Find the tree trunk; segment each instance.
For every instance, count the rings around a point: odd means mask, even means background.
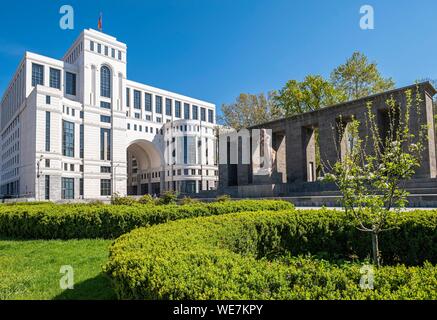
[[[378,267],[380,267],[380,256],[378,240],[378,233],[374,232],[372,232],[372,242],[373,260],[374,264]]]

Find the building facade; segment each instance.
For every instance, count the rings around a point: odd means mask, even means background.
[[[437,175],[435,117],[433,98],[437,93],[435,88],[428,82],[424,82],[405,87],[346,102],[287,118],[281,119],[249,128],[248,134],[244,137],[238,132],[239,138],[228,139],[227,146],[220,144],[220,157],[226,160],[220,160],[220,173],[218,194],[228,194],[234,197],[285,197],[297,205],[337,205],[341,195],[335,185],[319,181],[320,177],[329,172],[334,164],[341,159],[350,147],[351,140],[347,129],[352,119],[357,119],[362,124],[359,129],[360,138],[364,139],[371,134],[366,124],[369,102],[382,137],[386,136],[390,130],[387,100],[394,99],[400,112],[405,112],[406,104],[406,92],[411,91],[416,100],[411,115],[410,132],[417,137],[421,126],[428,127],[428,139],[423,151],[420,166],[411,180],[404,182],[404,186],[410,193],[409,200],[411,206],[437,206]],[[255,162],[243,163],[242,158],[244,147],[252,146],[253,129],[271,130],[271,152],[263,154],[268,155],[271,165],[266,174],[260,175],[254,174]],[[220,141],[226,141],[227,133],[220,136]],[[367,152],[372,153],[372,144],[369,142]],[[252,158],[256,150],[251,147],[250,152]],[[235,141],[235,149],[232,149],[231,141]]]
[[[3,197],[33,198],[44,200],[105,199],[116,193],[123,195],[159,194],[166,190],[172,190],[184,193],[195,193],[216,188],[218,177],[215,125],[215,105],[210,103],[156,88],[127,79],[127,46],[113,37],[88,28],[83,31],[61,60],[26,52],[1,101],[0,128],[1,161],[0,192]]]

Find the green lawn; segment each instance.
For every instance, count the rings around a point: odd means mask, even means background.
[[[55,299],[116,299],[115,295],[110,286],[108,279],[102,274],[101,267],[107,261],[108,250],[111,240],[79,240],[57,241],[18,241],[0,240],[0,300],[9,299],[36,299],[40,300]],[[59,269],[64,265],[71,265],[74,270],[74,289],[61,290],[60,285],[60,280],[62,276]]]

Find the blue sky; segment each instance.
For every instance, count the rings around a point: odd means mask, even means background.
[[[392,76],[398,86],[408,85],[421,77],[437,78],[437,0],[387,0],[381,1],[327,0],[177,0],[73,1],[40,0],[3,2],[0,12],[0,91],[2,95],[25,50],[60,58],[83,28],[96,28],[99,12],[103,12],[103,31],[128,44],[128,75],[130,79],[209,101],[216,104],[231,103],[240,92],[257,93],[280,89],[288,79],[301,79],[308,74],[319,74],[328,77],[331,70],[340,64],[356,50],[362,51],[372,60],[377,61],[384,76]],[[359,27],[359,8],[365,4],[373,5],[375,12],[375,30],[362,31]],[[60,30],[59,25],[59,8],[64,4],[71,4],[75,10],[75,30]]]

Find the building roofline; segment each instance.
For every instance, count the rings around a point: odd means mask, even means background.
[[[432,98],[437,92],[437,91],[431,83],[430,81],[425,81],[419,83],[406,86],[374,94],[364,97],[335,104],[324,107],[318,110],[314,110],[295,115],[289,117],[285,117],[267,122],[251,126],[251,128],[259,127],[260,125],[271,124],[277,122],[285,121],[291,119],[304,116],[308,114],[312,114],[326,110],[359,103],[359,102],[363,102],[374,99],[381,96],[388,95],[401,92],[410,89],[416,88],[416,86],[423,87],[430,93]]]
[[[139,88],[137,89],[142,89],[148,91],[152,91],[152,92],[164,95],[172,96],[178,99],[208,107],[214,108],[217,107],[213,103],[195,98],[187,96],[171,91],[155,87],[135,81],[130,80],[126,78],[126,84],[133,84],[133,87],[137,86]]]

